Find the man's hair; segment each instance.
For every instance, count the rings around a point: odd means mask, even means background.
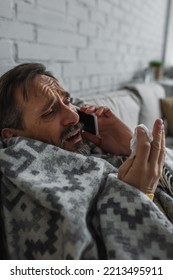
[[[21,64],[17,66],[10,70],[0,77],[0,134],[3,128],[8,128],[23,129],[22,113],[21,109],[17,103],[16,98],[16,93],[17,89],[20,89],[24,100],[28,100],[29,91],[28,90],[28,83],[33,80],[39,75],[45,75],[50,77],[56,79],[52,74],[52,73],[46,70],[45,66],[39,63],[24,63],[26,64]]]

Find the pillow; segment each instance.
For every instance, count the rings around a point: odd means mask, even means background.
[[[165,97],[165,91],[163,87],[158,84],[154,83],[136,83],[128,85],[128,88],[136,95],[140,98],[141,102],[141,108],[139,118],[139,123],[146,125],[149,130],[152,130],[155,120],[162,117],[162,114],[160,104],[160,99],[164,99]]]
[[[173,97],[167,97],[169,98],[161,99],[161,107],[163,114],[164,117],[166,118],[168,127],[168,133],[173,136]]]

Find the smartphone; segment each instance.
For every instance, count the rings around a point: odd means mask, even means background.
[[[95,135],[98,135],[99,134],[98,127],[98,123],[97,116],[94,114],[87,114],[81,111],[77,108],[77,112],[79,115],[79,122],[80,122],[84,124],[83,130],[84,130],[91,133]]]

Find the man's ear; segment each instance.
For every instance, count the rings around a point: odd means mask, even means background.
[[[14,129],[10,128],[6,128],[2,129],[1,133],[2,137],[7,138],[15,136]]]

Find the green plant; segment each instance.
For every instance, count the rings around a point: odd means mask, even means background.
[[[154,61],[150,61],[149,64],[150,67],[160,67],[162,64],[162,62],[158,60],[152,60]]]

